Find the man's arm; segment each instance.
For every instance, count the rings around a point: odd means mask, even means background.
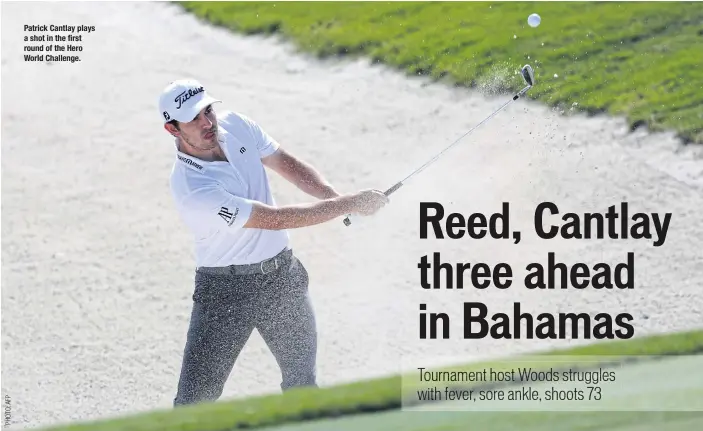
[[[357,193],[322,200],[317,202],[275,207],[256,201],[233,195],[216,185],[205,185],[187,193],[180,205],[186,209],[186,215],[191,223],[204,223],[225,229],[236,230],[242,228],[254,228],[270,230],[293,229],[319,224],[349,213],[359,213],[363,215],[373,214],[388,202],[388,198],[379,190],[364,190]]]
[[[251,213],[243,227],[271,230],[294,229],[320,224],[351,212],[360,206],[360,195],[345,195],[337,197],[325,199],[317,202],[275,207],[258,202],[253,202]],[[376,210],[382,206],[381,199],[376,198],[377,205]]]
[[[313,166],[298,158],[281,147],[274,153],[262,159],[263,164],[276,172],[304,192],[319,199],[327,199],[341,196],[322,176]]]

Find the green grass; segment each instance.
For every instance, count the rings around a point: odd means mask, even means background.
[[[344,420],[374,422],[374,417],[392,416],[387,424],[405,420],[424,422],[427,430],[456,429],[456,424],[440,425],[440,422],[459,416],[451,413],[417,413],[410,416],[397,410],[403,406],[403,395],[415,389],[412,376],[394,376],[320,389],[299,389],[283,394],[212,403],[140,414],[119,418],[47,428],[53,431],[115,431],[120,430],[143,431],[169,430],[176,431],[216,431],[286,425],[291,426],[302,421],[325,420],[341,416],[357,415]],[[598,357],[613,360],[645,355],[683,355],[703,350],[703,330],[644,337],[632,340],[603,342],[579,347],[524,356],[522,360],[538,357],[544,366],[550,365],[544,360],[553,357],[555,362],[566,356],[588,358]],[[700,416],[684,413],[658,413],[648,421],[655,424],[657,420],[700,420]],[[615,422],[629,423],[627,417],[641,419],[643,413],[611,414],[598,414],[614,418]],[[500,359],[490,362],[457,367],[463,369],[505,365]],[[527,423],[533,421],[537,430],[540,419],[529,413],[518,413],[520,417],[528,415]],[[564,415],[559,413],[536,414],[548,418]],[[492,414],[472,413],[472,417],[488,417]],[[511,418],[516,414],[500,413],[501,417]],[[385,423],[382,419],[374,429],[389,429],[380,427]],[[362,413],[374,413],[370,415],[358,415]],[[437,428],[431,425],[437,421]]]
[[[347,2],[179,2],[185,9],[210,22],[244,34],[279,33],[295,43],[301,50],[323,57],[338,55],[362,55],[414,75],[425,75],[463,86],[490,86],[495,90],[516,90],[523,84],[513,76],[524,63],[531,63],[535,69],[537,84],[528,95],[551,106],[575,107],[590,114],[605,113],[626,116],[631,128],[646,125],[652,130],[674,130],[686,142],[703,143],[703,3],[685,2]],[[542,24],[535,29],[526,25],[527,16],[534,11],[542,16]]]
[[[570,412],[518,413],[503,413],[483,412],[479,413],[453,412],[425,412],[421,413],[403,412],[390,412],[371,415],[309,422],[258,429],[262,431],[394,431],[398,430],[407,431],[548,431],[552,430],[565,431],[691,431],[700,430],[703,425],[703,413],[697,412],[616,412],[596,413]]]
[[[600,401],[584,401],[578,408],[601,409],[605,411],[562,411],[577,406],[577,402],[561,403],[534,402],[523,405],[520,412],[517,402],[507,411],[489,411],[499,409],[509,409],[508,401],[470,403],[464,402],[452,407],[450,402],[429,406],[420,413],[412,410],[383,412],[371,415],[362,415],[285,425],[262,429],[266,431],[322,431],[326,430],[345,431],[357,430],[456,431],[471,429],[486,431],[511,430],[562,430],[633,430],[646,431],[703,429],[703,376],[700,372],[703,356],[692,357],[688,356],[647,362],[616,369],[616,383],[602,383],[602,397]],[[573,383],[543,383],[529,386],[541,392],[551,386],[566,389],[573,387]],[[637,408],[632,407],[636,403],[640,403]],[[474,408],[469,412],[464,410]]]

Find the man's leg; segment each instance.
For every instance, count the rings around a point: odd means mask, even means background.
[[[308,292],[308,274],[300,261],[294,256],[290,265],[270,274],[262,300],[257,308],[259,312],[256,321],[256,328],[269,347],[281,370],[282,378],[281,387],[284,391],[297,386],[316,386],[316,365],[317,337],[315,316]]]
[[[254,328],[250,299],[246,298],[237,298],[239,280],[231,277],[196,274],[196,290],[177,392],[174,402],[174,406],[217,400],[221,396],[224,385],[231,372],[236,359],[250,336]]]

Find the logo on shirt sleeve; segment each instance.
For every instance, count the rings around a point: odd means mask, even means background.
[[[220,211],[218,213],[219,216],[226,222],[228,226],[231,226],[236,219],[237,216],[240,208],[236,208],[234,213],[232,213],[229,209],[225,207],[221,207]]]

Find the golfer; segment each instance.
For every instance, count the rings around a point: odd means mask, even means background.
[[[317,337],[315,319],[308,292],[308,272],[292,251],[287,230],[319,224],[349,213],[372,215],[387,203],[387,197],[379,190],[364,190],[354,194],[341,195],[311,166],[285,150],[253,120],[239,113],[227,111],[216,114],[212,104],[222,101],[213,98],[196,80],[179,80],[169,84],[160,96],[159,105],[165,129],[174,138],[176,158],[170,177],[170,188],[179,215],[193,235],[196,265],[193,305],[174,406],[217,400],[238,356],[254,329],[261,335],[280,367],[282,391],[301,386],[316,386],[316,363]],[[273,198],[265,167],[269,168],[319,201],[278,207]]]

